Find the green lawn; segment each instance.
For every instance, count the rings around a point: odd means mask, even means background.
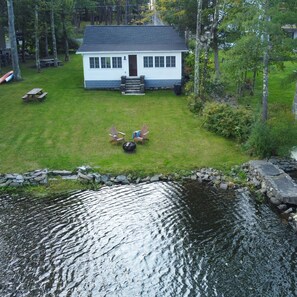
[[[268,108],[269,118],[278,118],[282,116],[286,116],[292,112],[292,106],[294,97],[296,82],[290,82],[288,79],[288,75],[293,73],[294,69],[296,71],[297,67],[296,63],[288,62],[284,62],[285,67],[284,71],[279,70],[276,66],[271,66],[269,74],[269,89]],[[254,96],[247,95],[239,101],[243,104],[252,106],[256,110],[260,111],[262,103],[262,74],[259,74],[257,78],[256,87]]]
[[[162,172],[167,173],[180,170],[186,170],[204,167],[226,168],[247,161],[248,157],[242,153],[235,143],[214,135],[202,129],[200,120],[188,110],[184,96],[175,96],[172,91],[161,91],[147,92],[145,96],[122,96],[119,91],[112,91],[84,90],[83,85],[83,74],[81,56],[71,56],[71,61],[60,67],[43,69],[39,75],[29,63],[22,65],[22,71],[23,81],[0,85],[0,173],[15,172],[22,173],[26,171],[43,168],[56,169],[67,169],[71,170],[80,165],[89,165],[93,167],[97,167],[99,172],[130,172],[134,171],[146,173]],[[138,145],[136,154],[125,154],[120,146],[110,144],[108,135],[110,127],[114,124],[118,129],[126,133],[126,138],[131,139],[132,131],[140,128],[144,123],[148,125],[150,132],[149,142],[144,145]],[[35,87],[43,88],[48,94],[47,99],[42,103],[23,103],[21,97],[28,91]]]

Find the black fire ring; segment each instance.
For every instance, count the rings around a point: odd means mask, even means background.
[[[122,146],[125,152],[127,152],[131,153],[135,151],[136,147],[136,143],[132,142],[127,142],[123,143],[123,146]]]

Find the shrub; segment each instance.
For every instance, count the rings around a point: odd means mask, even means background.
[[[278,120],[273,120],[266,123],[261,122],[257,122],[254,126],[252,130],[249,138],[244,147],[246,148],[251,155],[261,157],[261,158],[273,156],[279,156],[286,157],[291,155],[292,148],[297,145],[297,124],[291,116],[280,117]]]
[[[219,80],[207,80],[206,83],[205,87],[205,91],[209,96],[213,97],[217,96],[221,96],[221,97],[225,95],[225,83]]]
[[[201,114],[202,110],[203,110],[204,104],[200,97],[196,97],[194,93],[192,93],[187,96],[188,105],[190,110],[190,111],[196,114]]]
[[[270,124],[272,137],[274,140],[273,142],[275,146],[274,151],[276,155],[285,157],[286,156],[290,156],[291,154],[292,148],[297,145],[297,123],[294,119],[292,114],[285,116],[271,122]]]
[[[249,153],[250,155],[255,156],[262,157],[260,158],[268,157],[274,154],[273,152],[273,148],[275,147],[271,133],[271,131],[268,125],[260,121],[253,126],[250,136],[244,146],[244,147]]]
[[[203,110],[203,115],[204,127],[209,130],[219,135],[229,138],[235,139],[240,142],[246,141],[250,133],[251,127],[253,123],[253,117],[251,111],[243,107],[235,108],[231,106],[226,104],[216,103],[206,103],[206,104]]]
[[[188,80],[190,81],[186,82],[184,88],[186,96],[187,95],[192,95],[194,90],[194,84],[193,80]]]

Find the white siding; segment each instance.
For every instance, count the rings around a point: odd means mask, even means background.
[[[164,79],[169,80],[180,80],[182,76],[182,65],[181,52],[157,52],[159,53],[145,52],[136,54],[132,52],[130,53],[121,54],[117,53],[104,53],[82,54],[83,58],[84,72],[84,80],[89,81],[104,80],[102,81],[111,80],[120,80],[121,76],[125,76],[129,77],[129,70],[128,55],[137,55],[137,64],[138,76],[143,75],[145,76],[145,79],[152,80]],[[165,63],[165,67],[161,68],[144,68],[143,61],[143,56],[153,56],[153,60],[155,56],[164,56]],[[101,57],[110,57],[112,61],[112,57],[122,57],[122,68],[101,68]],[[90,68],[89,57],[100,57],[100,68]],[[175,67],[166,67],[166,56],[176,56],[176,63]]]
[[[141,53],[137,55],[138,61],[138,75],[144,75],[146,80],[151,80],[162,79],[170,80],[181,79],[182,75],[182,64],[181,53],[174,52],[168,53],[170,52],[161,52],[159,53]],[[155,56],[164,56],[165,61],[163,62],[165,63],[164,67],[160,68],[152,67],[154,68],[144,68],[143,61],[143,57],[145,57],[146,56],[153,56],[153,61],[155,58]],[[176,58],[176,63],[175,67],[166,67],[166,56],[175,56]]]
[[[84,81],[91,80],[120,80],[122,75],[127,75],[128,67],[128,59],[124,60],[124,55],[118,54],[83,54]],[[111,59],[111,66],[112,64],[112,57],[122,57],[122,68],[101,68],[101,57],[110,57]],[[90,68],[89,58],[91,57],[99,57],[100,64],[100,68]]]

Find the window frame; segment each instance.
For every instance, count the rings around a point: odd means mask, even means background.
[[[122,67],[122,57],[112,57],[112,68],[121,69]]]
[[[164,56],[155,56],[155,68],[164,68],[165,66],[165,61]]]
[[[89,57],[89,65],[90,69],[99,69],[100,67],[99,57]]]
[[[176,56],[166,56],[166,68],[175,68],[176,66]]]
[[[111,57],[101,57],[101,68],[104,69],[111,69]]]
[[[144,56],[143,59],[143,67],[146,68],[153,68],[154,66],[154,61],[153,56]]]

